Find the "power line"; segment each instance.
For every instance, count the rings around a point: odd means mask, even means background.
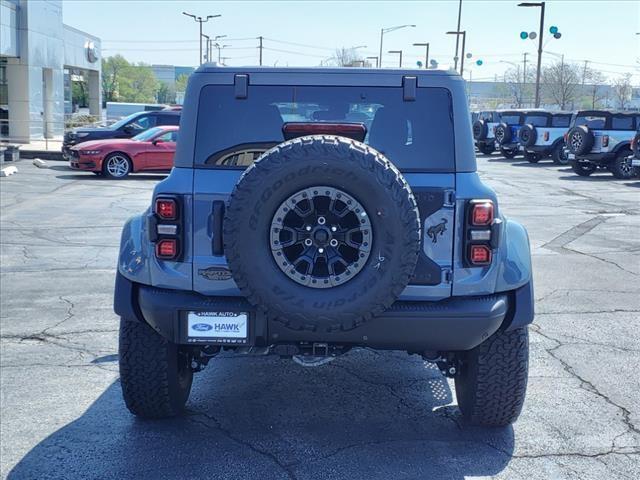
[[[291,51],[289,50],[277,49],[269,47],[263,47],[264,51],[265,50],[273,51],[281,53],[286,53],[303,56],[318,58],[323,58],[321,59],[327,58],[326,56],[322,55],[318,55],[301,52]]]
[[[322,50],[333,51],[335,51],[335,48],[323,47],[318,46],[314,45],[292,42],[279,40],[268,37],[262,37],[266,40],[268,40],[277,43],[295,46],[310,48]]]

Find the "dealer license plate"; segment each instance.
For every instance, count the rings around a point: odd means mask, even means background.
[[[243,341],[247,339],[248,325],[248,317],[247,313],[235,312],[200,312],[190,311],[187,317],[187,336],[192,339],[213,340],[220,340],[226,343],[244,343]]]

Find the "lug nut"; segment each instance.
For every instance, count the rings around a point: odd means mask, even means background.
[[[304,245],[307,246],[311,246],[312,244],[312,240],[308,238],[304,240]]]
[[[326,221],[327,220],[323,217],[318,217],[317,222],[319,223],[317,224],[324,225]]]
[[[449,374],[454,375],[456,372],[456,368],[454,367],[450,367],[449,370]]]
[[[311,231],[312,229],[312,227],[308,225],[308,226],[305,227],[306,232],[307,231]]]
[[[330,241],[330,245],[333,247],[337,247],[338,246],[338,242],[337,239],[333,239]]]
[[[337,231],[337,227],[333,226],[332,225],[331,230],[332,232],[336,232]]]
[[[320,254],[324,253],[324,249],[323,248],[319,248],[318,251]]]

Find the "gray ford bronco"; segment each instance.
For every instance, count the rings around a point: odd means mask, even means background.
[[[525,398],[528,363],[528,326],[533,320],[533,290],[528,235],[523,227],[503,216],[495,194],[477,175],[469,112],[462,79],[453,73],[433,70],[222,68],[204,65],[189,78],[174,168],[169,176],[155,187],[150,209],[126,222],[122,235],[115,289],[115,312],[121,317],[119,354],[122,391],[129,411],[146,418],[178,415],[188,399],[194,375],[221,352],[273,354],[315,366],[357,347],[405,351],[436,363],[444,374],[454,379],[459,408],[470,423],[491,426],[510,424],[517,419]]]

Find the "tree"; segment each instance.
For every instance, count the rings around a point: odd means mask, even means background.
[[[106,102],[118,100],[118,90],[120,78],[123,70],[130,66],[129,62],[122,56],[120,54],[102,59],[102,79],[103,101]]]
[[[332,64],[342,67],[350,67],[354,66],[358,63],[363,62],[362,58],[357,52],[355,48],[348,48],[342,47],[335,50],[334,56],[329,60]]]
[[[85,81],[72,81],[72,104],[81,107],[86,107],[88,104],[88,98]]]
[[[597,109],[601,101],[607,98],[606,86],[605,85],[607,78],[603,73],[597,70],[586,67],[584,70],[583,86],[583,93],[587,98],[587,103],[591,109]]]
[[[576,99],[581,77],[581,73],[579,67],[574,64],[564,62],[564,56],[563,59],[553,64],[543,67],[541,77],[543,92],[549,100],[557,105],[562,109],[566,109],[573,105]]]
[[[175,103],[175,92],[168,84],[163,82],[159,82],[159,84],[156,95],[157,97],[157,102],[163,104],[171,103]]]
[[[175,91],[184,93],[186,90],[189,75],[183,74],[176,79],[175,87]]]
[[[504,82],[504,87],[501,89],[505,97],[507,97],[514,108],[520,108],[529,103],[532,96],[533,89],[533,85],[535,79],[532,71],[527,72],[526,79],[524,77],[524,73],[518,64],[516,68],[512,68],[506,71],[503,78]]]
[[[632,97],[631,74],[627,73],[618,78],[613,81],[613,89],[614,97],[616,102],[616,106],[621,109],[625,109],[628,107]]]

